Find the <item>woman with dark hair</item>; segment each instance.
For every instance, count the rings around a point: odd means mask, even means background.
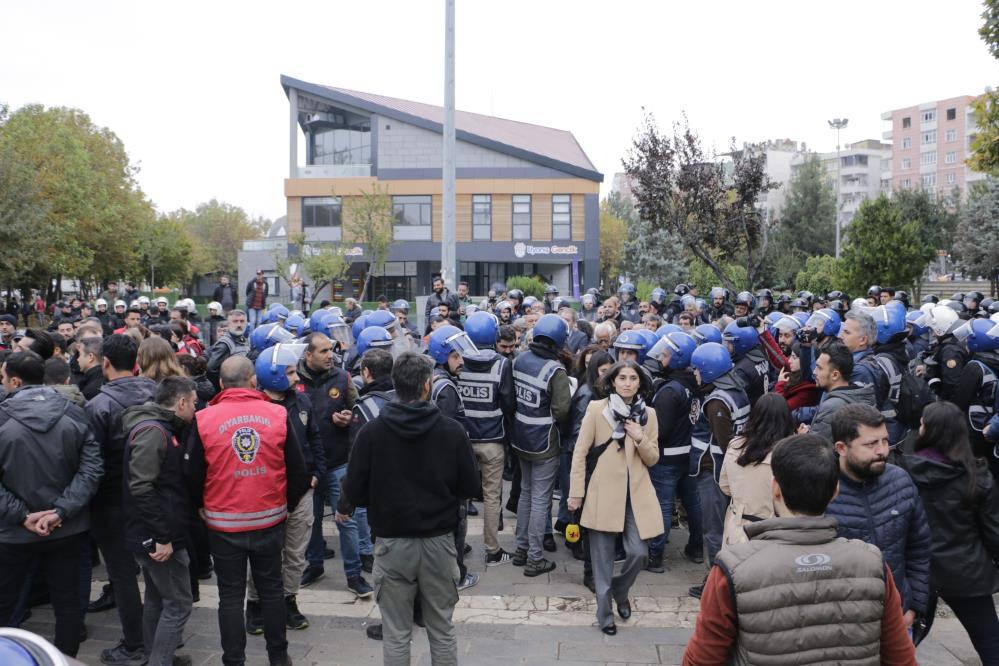
[[[748,538],[742,528],[749,523],[774,517],[772,490],[773,476],[770,465],[771,454],[777,442],[795,433],[795,424],[785,399],[775,393],[766,393],[757,402],[752,409],[744,435],[732,439],[726,451],[719,479],[720,490],[731,498],[726,514],[723,536],[723,546],[746,542]]]
[[[658,425],[655,410],[645,405],[642,395],[649,393],[651,381],[638,364],[632,361],[622,361],[613,365],[598,382],[607,398],[589,402],[573,452],[568,509],[575,512],[582,506],[581,526],[588,528],[588,540],[596,594],[598,624],[605,634],[616,635],[612,601],[616,603],[619,616],[626,621],[632,615],[628,593],[638,574],[644,568],[648,550],[647,541],[663,532],[663,515],[647,469],[659,460]],[[626,555],[620,575],[614,576],[615,543],[620,534]],[[597,365],[591,357],[590,366]]]
[[[803,378],[801,370],[800,343],[794,342],[788,357],[788,364],[780,373],[773,391],[786,400],[789,408],[792,412],[800,408],[811,407],[818,405],[821,395],[821,391],[813,381]]]
[[[904,462],[920,494],[932,533],[931,589],[948,604],[967,632],[983,664],[992,665],[999,664],[999,623],[992,597],[997,588],[997,576],[993,561],[999,558],[999,493],[985,461],[973,457],[966,427],[966,416],[955,404],[943,401],[926,405],[915,446],[915,454],[904,458]]]

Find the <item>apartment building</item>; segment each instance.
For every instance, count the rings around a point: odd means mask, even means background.
[[[857,213],[862,202],[871,198],[876,198],[881,191],[890,191],[891,155],[891,145],[872,139],[849,143],[839,151],[825,152],[818,155],[830,184],[837,197],[837,215],[841,227],[846,227]],[[796,173],[812,153],[802,153],[796,157],[792,165],[792,174]]]

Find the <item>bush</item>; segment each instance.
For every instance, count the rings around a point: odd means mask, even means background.
[[[719,286],[724,286],[722,281],[707,264],[695,258],[690,261],[688,283],[696,286],[700,294],[707,294],[712,287]],[[722,262],[722,268],[727,275],[731,277],[737,291],[745,289],[748,281],[747,272],[744,266]]]
[[[826,255],[807,257],[804,269],[798,272],[795,281],[795,289],[800,290],[806,290],[816,294],[825,294],[833,290],[844,288],[844,280],[839,260],[834,257]]]
[[[651,295],[652,290],[658,286],[660,286],[645,280],[639,280],[636,285],[636,296],[639,301],[648,301]]]
[[[506,285],[508,290],[518,289],[524,292],[525,296],[533,296],[539,299],[543,299],[546,284],[538,278],[525,276],[517,276],[508,278]]]

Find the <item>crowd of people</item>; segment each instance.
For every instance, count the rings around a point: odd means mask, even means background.
[[[633,614],[628,593],[641,570],[665,575],[669,534],[686,527],[681,557],[708,566],[703,581],[689,590],[702,606],[686,663],[777,663],[807,644],[811,662],[914,663],[914,645],[930,630],[938,598],[950,605],[985,664],[999,663],[999,622],[991,598],[999,549],[999,455],[999,304],[975,292],[911,304],[907,292],[874,286],[852,302],[845,293],[737,293],[715,286],[703,300],[693,284],[655,290],[641,302],[628,282],[606,298],[593,288],[575,306],[550,285],[540,300],[500,284],[476,302],[463,282],[453,293],[435,277],[420,331],[410,319],[410,302],[386,300],[368,312],[350,298],[341,309],[325,301],[311,312],[304,284],[290,307],[269,300],[265,281],[257,275],[242,294],[223,279],[203,317],[191,299],[150,298],[109,285],[96,301],[63,300],[49,318],[0,314],[0,625],[18,626],[42,596],[56,611],[55,645],[72,656],[86,637],[85,612],[117,608],[123,638],[100,656],[104,664],[174,664],[201,580],[217,578],[223,664],[243,664],[247,634],[263,634],[271,664],[289,664],[287,631],[310,626],[297,604],[298,590],[321,579],[335,551],[324,538],[323,519],[333,514],[347,589],[360,598],[377,597],[383,624],[367,628],[369,637],[382,640],[385,664],[408,664],[413,625],[426,626],[434,664],[457,663],[457,642],[451,616],[459,593],[476,585],[488,567],[515,566],[530,578],[555,570],[556,534],[584,567],[582,582],[596,595],[596,624],[609,636]],[[477,567],[466,542],[467,515],[483,514],[484,551]],[[100,558],[110,580],[99,599],[90,601],[91,569]],[[515,536],[501,545],[505,510],[516,519]]]

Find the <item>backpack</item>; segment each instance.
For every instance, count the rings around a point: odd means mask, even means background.
[[[920,423],[924,407],[931,402],[933,398],[926,383],[907,370],[899,370],[890,356],[883,354],[875,355],[878,366],[882,369],[889,381],[889,399],[895,408],[897,421],[911,428],[917,428]]]

